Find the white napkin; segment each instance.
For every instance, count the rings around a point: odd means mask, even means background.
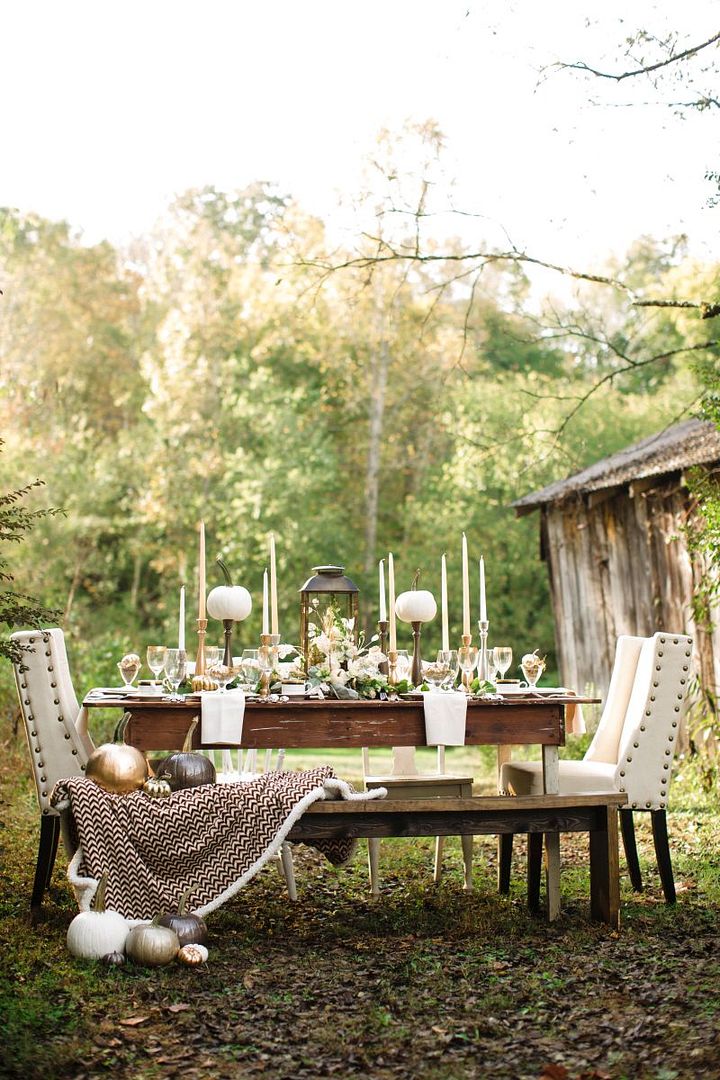
[[[241,689],[223,692],[211,691],[201,693],[201,729],[202,745],[221,743],[236,746],[241,746],[245,705],[245,692]]]
[[[426,742],[428,746],[447,745],[465,745],[467,705],[467,695],[462,692],[447,692],[438,690],[424,693],[423,698],[426,734]]]

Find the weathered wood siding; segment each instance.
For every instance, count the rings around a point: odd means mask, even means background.
[[[632,494],[628,485],[592,506],[586,497],[542,507],[542,548],[549,570],[559,664],[563,683],[583,692],[590,684],[603,698],[608,687],[617,637],[621,634],[648,636],[659,630],[688,633],[694,640],[696,666],[706,687],[718,687],[720,670],[720,635],[699,631],[694,622],[691,604],[694,586],[703,568],[692,565],[682,531],[689,509],[689,495],[678,475],[660,478],[655,487]]]

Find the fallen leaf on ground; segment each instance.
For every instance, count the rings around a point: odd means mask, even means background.
[[[190,1005],[185,1003],[178,1003],[176,1004],[172,1004],[167,1007],[168,1012],[175,1014],[192,1009]]]
[[[145,1015],[146,1016],[137,1016],[121,1019],[118,1023],[123,1026],[135,1027],[149,1020],[149,1016]]]

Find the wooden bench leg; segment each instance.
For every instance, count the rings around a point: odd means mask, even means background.
[[[498,891],[502,894],[508,894],[510,890],[511,869],[513,845],[513,833],[503,833],[498,836]]]
[[[604,922],[613,928],[618,930],[620,920],[618,827],[616,806],[610,806],[598,810],[598,816],[601,821],[600,828],[590,830],[590,869],[591,917],[595,920]]]
[[[538,912],[540,905],[540,887],[542,872],[542,857],[544,837],[542,833],[532,832],[528,834],[527,871],[527,900],[529,911]]]

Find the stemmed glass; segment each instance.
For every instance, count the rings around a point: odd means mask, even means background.
[[[495,654],[495,648],[490,648],[487,653],[488,661],[488,680],[494,683],[496,678],[499,674],[499,670],[497,660]]]
[[[173,692],[170,696],[170,700],[179,701],[183,700],[181,695],[178,694],[178,687],[185,677],[187,656],[185,650],[177,649],[166,649],[165,668],[166,677],[172,688]]]
[[[538,681],[545,669],[546,663],[545,659],[540,657],[535,654],[528,654],[521,663],[521,668],[530,689],[534,690]]]
[[[246,692],[255,691],[260,673],[260,669],[257,649],[244,649],[242,655],[240,662],[240,672],[244,688]]]
[[[141,670],[142,663],[138,655],[132,653],[125,656],[117,665],[119,671],[126,691],[136,689],[131,685]]]
[[[408,679],[411,671],[412,663],[407,650],[398,650],[397,654],[396,669],[396,676],[398,683]]]
[[[146,652],[146,659],[147,665],[153,675],[155,680],[159,680],[162,671],[165,665],[167,649],[163,646],[148,646]]]
[[[217,681],[212,670],[215,666],[221,663],[225,652],[220,647],[214,646],[206,646],[204,650],[205,662],[205,672],[207,676]]]
[[[463,646],[458,651],[458,656],[459,666],[463,673],[463,675],[467,675],[469,681],[471,675],[477,664],[478,658],[478,648],[474,646]]]
[[[493,650],[494,663],[499,673],[500,679],[504,679],[506,673],[512,662],[512,649],[509,647],[496,647]]]
[[[451,689],[454,685],[459,669],[459,662],[457,650],[439,650],[437,654],[437,665],[445,669],[446,673],[440,685],[446,689]]]
[[[226,692],[227,685],[234,677],[237,672],[237,670],[234,664],[226,665],[222,659],[218,659],[211,663],[210,666],[206,666],[206,672],[218,685],[218,689],[220,693]]]

